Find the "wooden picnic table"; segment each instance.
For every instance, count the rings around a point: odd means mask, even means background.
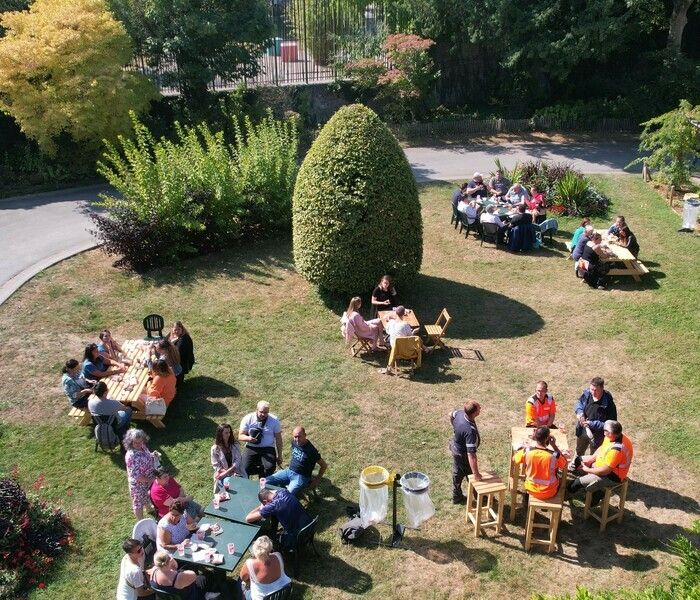
[[[641,280],[641,276],[649,272],[646,266],[633,255],[627,248],[608,242],[604,244],[612,253],[611,257],[601,258],[601,262],[622,262],[622,267],[613,268],[608,271],[608,275],[615,276],[631,276],[637,282]]]
[[[148,421],[157,428],[164,430],[165,426],[162,421],[163,415],[146,415],[144,402],[140,399],[148,383],[149,369],[145,366],[145,362],[148,358],[149,348],[148,343],[142,340],[126,340],[122,345],[123,352],[132,362],[125,374],[110,376],[104,380],[108,388],[108,397],[131,406],[133,411],[132,420]]]
[[[514,522],[516,514],[518,489],[520,481],[525,481],[524,463],[518,466],[512,461],[515,454],[525,441],[529,440],[536,428],[518,427],[511,428],[511,444],[510,463],[508,485],[510,493],[510,520]],[[558,447],[563,452],[568,450],[568,442],[565,431],[561,429],[551,429],[551,435],[553,436]]]
[[[409,324],[412,328],[416,328],[420,326],[419,322],[414,311],[407,308],[403,320]],[[394,310],[388,311],[378,311],[378,315],[386,329],[388,322],[392,319],[388,318],[392,315],[395,315]]]

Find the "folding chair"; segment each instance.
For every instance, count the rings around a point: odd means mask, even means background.
[[[346,312],[342,314],[341,321],[341,333],[350,349],[352,356],[355,357],[362,352],[372,352],[372,340],[368,338],[364,338],[358,335],[352,324],[347,318]]]
[[[443,308],[434,325],[426,325],[425,327],[428,338],[433,344],[444,348],[445,346],[442,341],[448,326],[451,321],[451,317],[446,309]]]
[[[546,220],[539,224],[539,230],[542,237],[543,242],[545,233],[549,233],[550,244],[553,243],[553,235],[558,229],[558,222],[555,218],[546,219]]]
[[[413,369],[421,367],[422,361],[422,350],[420,338],[417,336],[402,336],[394,339],[394,343],[391,349],[387,369],[396,369],[398,360],[406,360],[411,361]]]
[[[314,541],[318,519],[317,515],[310,523],[298,532],[294,545],[287,550],[292,555],[293,561],[293,573],[296,579],[298,572],[299,553],[301,549],[308,545],[311,545],[315,555],[320,556],[315,546]]]
[[[497,249],[499,244],[498,239],[499,228],[498,224],[494,223],[483,222],[481,225],[481,241],[480,246],[483,246],[483,241],[490,241],[486,238],[490,238],[496,246]]]
[[[157,314],[149,314],[143,320],[143,326],[147,333],[144,339],[149,340],[159,339],[163,337],[164,322],[164,318]],[[151,332],[158,332],[158,336],[153,336]]]

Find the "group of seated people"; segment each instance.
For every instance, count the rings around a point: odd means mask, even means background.
[[[268,402],[260,401],[255,410],[242,418],[237,436],[229,423],[219,424],[210,453],[215,495],[234,486],[232,479],[257,474],[262,481],[258,498],[261,503],[246,515],[246,523],[263,521],[274,534],[278,524],[283,528],[279,535],[274,535],[282,549],[293,547],[299,531],[313,520],[296,497],[303,489],[316,487],[326,471],[328,465],[308,438],[304,427],[296,426],[292,431],[291,456],[288,468],[283,468],[282,422],[272,413]],[[146,580],[150,577],[150,589],[173,593],[183,598],[203,599],[220,590],[208,580],[191,571],[179,569],[173,556],[198,528],[204,513],[202,507],[167,470],[159,465],[159,455],[148,448],[148,437],[143,431],[131,428],[125,436],[127,478],[135,516],[143,519],[144,509],[152,505],[158,518],[154,568],[144,572],[143,554],[138,548],[140,541],[130,539],[125,542],[119,588],[125,593],[142,587],[142,594],[118,596],[130,599],[147,594]],[[273,541],[263,535],[254,542],[252,549],[253,558],[246,561],[240,576],[245,598],[259,599],[289,583],[281,556],[273,551]],[[273,490],[265,486],[280,487]]]
[[[608,229],[606,238],[599,232],[594,229],[589,218],[585,217],[574,233],[570,243],[571,257],[574,261],[574,269],[576,276],[582,278],[590,287],[605,290],[607,282],[607,276],[612,264],[609,260],[615,255],[609,248],[608,244],[613,244],[626,248],[636,259],[640,249],[636,237],[629,228],[623,215],[618,215],[613,223]]]
[[[372,293],[371,300],[371,320],[365,320],[360,311],[363,302],[360,297],[356,296],[351,299],[348,306],[341,319],[341,333],[349,344],[355,336],[368,341],[372,350],[385,351],[392,348],[397,337],[414,336],[418,335],[420,328],[414,328],[405,319],[408,309],[398,303],[396,289],[389,275],[384,275],[380,280]],[[386,326],[378,316],[379,311],[392,311],[386,317]],[[433,347],[427,347],[421,339],[421,350],[428,353],[433,352]]]
[[[120,438],[128,428],[133,411],[131,407],[108,397],[107,378],[123,376],[133,364],[117,340],[113,338],[109,330],[102,330],[99,335],[100,343],[90,343],[85,346],[82,363],[75,359],[67,360],[62,369],[62,387],[72,407],[88,410],[91,414],[99,416],[116,416],[116,431]],[[192,338],[180,321],[175,321],[168,336],[149,344],[147,359],[143,361],[143,367],[149,369],[148,382],[142,398],[163,399],[167,408],[175,397],[177,385],[183,381],[185,374],[190,371],[195,362]]]
[[[490,233],[484,224],[492,224],[494,234],[501,245],[507,243],[509,250],[529,250],[535,245],[535,234],[531,225],[542,223],[546,218],[546,205],[545,194],[534,185],[529,190],[519,182],[511,185],[509,180],[498,170],[487,186],[480,173],[475,173],[471,181],[463,184],[455,191],[452,198],[453,212],[461,216],[462,222],[474,227],[478,235]],[[509,207],[510,211],[508,215],[501,217],[497,214],[497,209],[505,206]]]

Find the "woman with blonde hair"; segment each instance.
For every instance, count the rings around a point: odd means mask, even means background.
[[[357,296],[352,298],[345,313],[341,319],[341,328],[347,341],[350,341],[354,335],[360,338],[368,339],[371,343],[372,350],[381,349],[386,350],[385,346],[380,346],[379,341],[383,332],[383,327],[380,319],[373,319],[367,322],[359,312],[362,302],[360,297]]]
[[[248,559],[242,568],[240,574],[241,584],[245,586],[243,590],[246,600],[263,600],[266,596],[291,584],[291,579],[285,574],[283,558],[279,552],[272,552],[273,546],[271,539],[267,536],[262,536],[253,543],[251,549],[252,559]]]
[[[154,566],[151,572],[150,584],[153,591],[171,595],[184,600],[208,600],[219,597],[219,593],[208,591],[210,587],[207,581],[206,577],[188,569],[178,570],[178,565],[175,559],[166,551],[160,550],[154,554]]]

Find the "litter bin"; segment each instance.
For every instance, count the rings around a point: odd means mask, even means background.
[[[683,221],[682,228],[689,230],[694,231],[696,226],[697,221],[700,210],[700,198],[692,194],[686,194],[684,197],[684,204],[682,218]]]
[[[421,523],[430,518],[435,514],[435,508],[429,496],[430,479],[426,474],[416,471],[406,473],[401,477],[399,482],[403,492],[404,506],[406,511],[408,526],[414,528],[419,527]]]
[[[387,514],[388,498],[388,486],[389,474],[388,470],[380,466],[375,465],[364,468],[361,473],[360,480],[360,516],[363,528],[378,523],[384,520]]]

